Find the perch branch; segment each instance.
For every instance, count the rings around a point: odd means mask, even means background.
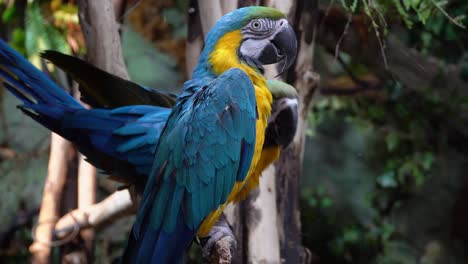
[[[55,225],[54,234],[57,238],[62,239],[68,236],[77,228],[81,230],[92,227],[97,227],[104,223],[112,221],[120,217],[135,213],[135,210],[129,190],[122,190],[120,191],[116,191],[100,202],[81,209],[76,209],[63,216]]]
[[[228,236],[226,236],[221,239],[215,243],[214,247],[210,256],[210,262],[214,264],[214,263],[219,264],[230,264],[232,261],[233,257],[231,253],[231,250],[232,246],[235,242],[232,237]]]

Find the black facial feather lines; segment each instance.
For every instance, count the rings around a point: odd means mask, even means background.
[[[246,37],[251,38],[259,38],[267,36],[272,33],[272,28],[273,30],[278,22],[278,21],[272,19],[265,18],[261,19],[257,19],[253,20],[243,28],[241,30],[242,34]],[[253,25],[257,23],[260,23],[260,27],[256,28]]]

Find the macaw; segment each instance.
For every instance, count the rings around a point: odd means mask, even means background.
[[[110,174],[114,180],[130,185],[136,186],[138,191],[143,189],[149,174],[152,159],[138,159],[142,157],[154,155],[159,136],[177,96],[160,90],[144,87],[106,72],[80,59],[54,51],[46,51],[41,53],[41,57],[51,62],[64,71],[79,83],[79,89],[81,93],[81,100],[96,109],[102,109],[98,112],[86,110],[79,106],[77,115],[70,114],[74,109],[68,109],[69,114],[56,118],[53,122],[49,113],[43,113],[39,122],[74,143],[85,155],[88,161],[106,174]],[[297,93],[294,87],[286,83],[276,80],[267,80],[267,86],[273,97],[272,114],[268,121],[260,164],[264,166],[257,166],[256,174],[260,174],[266,166],[276,159],[281,148],[285,148],[291,142],[296,130],[297,120]],[[47,76],[37,69],[0,39],[0,82],[14,94],[19,94],[18,98],[24,101],[26,97],[33,97],[38,93],[44,93],[44,89],[48,91],[40,104],[54,104],[58,103],[55,98],[67,98],[61,104],[69,100],[77,101],[62,89],[37,85],[37,79],[45,79],[41,83],[50,83]],[[78,115],[82,120],[83,114],[90,117],[94,116],[97,123],[112,120],[112,126],[95,127],[93,122],[88,122],[68,128],[64,124],[79,123]],[[23,111],[34,118],[36,114],[29,112],[24,105],[19,107]],[[156,107],[124,108],[125,106],[160,106]],[[61,120],[62,124],[57,127],[50,124]],[[246,187],[242,192],[247,194]],[[251,189],[257,186],[251,184]],[[103,114],[95,117],[96,113]],[[138,113],[135,109],[142,109]],[[17,80],[9,83],[8,80]],[[106,146],[115,146],[107,149]],[[99,136],[104,139],[98,140]]]
[[[283,62],[283,70],[291,66],[297,51],[297,44],[294,32],[284,15],[276,9],[256,6],[238,9],[222,17],[208,33],[200,58],[191,79],[184,84],[183,91],[178,97],[159,139],[155,157],[149,178],[146,184],[141,204],[123,258],[124,263],[178,263],[182,261],[184,253],[196,235],[203,236],[209,232],[221,214],[226,204],[236,200],[249,182],[261,157],[265,136],[265,132],[273,98],[267,87],[262,65]]]
[[[285,69],[289,67],[295,56],[296,46],[294,33],[281,13],[273,9],[261,7],[252,7],[237,10],[221,19],[209,35],[193,79],[187,82],[181,95],[176,99],[174,95],[143,87],[108,74],[99,75],[99,70],[76,75],[85,102],[96,108],[87,110],[13,50],[0,40],[0,75],[4,80],[4,86],[22,101],[21,110],[43,125],[75,143],[80,151],[97,167],[124,179],[134,182],[149,180],[127,250],[126,257],[133,261],[146,260],[149,255],[154,256],[154,261],[164,263],[181,259],[182,253],[195,234],[206,235],[228,201],[236,201],[258,184],[259,170],[277,158],[281,144],[280,135],[293,135],[290,128],[282,131],[273,118],[273,128],[265,130],[270,110],[272,98],[262,74],[262,65],[282,61]],[[57,53],[47,52],[42,55],[53,62]],[[288,110],[277,116],[289,115],[295,111]],[[271,137],[263,134],[269,131],[273,133]],[[103,78],[86,79],[98,75]],[[91,82],[98,86],[85,86]],[[67,71],[67,64],[61,66]],[[171,206],[166,211],[165,205]]]

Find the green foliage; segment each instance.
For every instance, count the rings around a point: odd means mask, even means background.
[[[28,4],[25,17],[26,22],[25,33],[25,44],[26,54],[35,65],[38,66],[40,60],[39,53],[44,50],[56,50],[68,54],[71,50],[62,33],[55,27],[47,23],[43,16],[39,3],[37,1]]]
[[[304,244],[315,252],[324,263],[461,263],[460,248],[451,245],[458,243],[453,238],[447,239],[445,235],[453,229],[451,225],[455,195],[459,192],[464,180],[465,159],[460,153],[467,138],[454,133],[461,129],[461,134],[466,136],[464,126],[468,101],[466,97],[439,93],[448,88],[443,81],[417,91],[409,90],[404,84],[390,78],[385,79],[379,74],[382,83],[377,92],[373,90],[354,96],[324,96],[315,102],[309,116],[309,143],[304,162],[304,188],[325,188],[326,196],[333,202],[328,208],[321,208],[317,192],[311,191],[301,192],[302,202],[302,220],[304,231]],[[372,21],[370,30],[381,31],[384,26],[388,33],[398,37],[425,55],[434,56],[447,63],[457,63],[461,69],[459,77],[468,81],[467,33],[463,27],[468,23],[462,16],[468,12],[468,2],[454,0],[445,5],[439,1],[353,1],[340,1],[348,11],[357,14],[363,14]],[[354,58],[345,55],[345,62],[355,76],[375,75],[371,66],[356,63]],[[396,17],[402,20],[409,30],[398,26],[396,30],[386,23]],[[330,66],[331,73],[323,71],[334,78],[346,74]],[[450,143],[449,137],[457,141]]]
[[[16,12],[16,6],[12,5],[12,6],[6,8],[6,9],[3,13],[1,17],[3,23],[5,23],[5,24],[13,20],[14,17]]]
[[[333,201],[331,197],[326,193],[326,189],[322,186],[321,186],[314,189],[312,188],[302,188],[301,191],[301,196],[305,197],[306,199],[307,204],[311,207],[319,209],[326,209],[333,205]]]
[[[353,102],[351,110],[348,120],[352,122],[363,123],[368,122],[368,126],[372,128],[374,149],[371,157],[385,166],[379,166],[383,171],[377,179],[379,186],[383,188],[395,188],[410,185],[418,186],[424,183],[425,175],[430,172],[434,159],[434,153],[438,152],[437,145],[433,142],[440,132],[434,129],[434,123],[433,116],[442,116],[446,114],[452,114],[457,105],[444,101],[436,102],[426,95],[408,94],[382,103],[368,100],[358,100]],[[418,101],[413,101],[416,96]],[[358,105],[367,106],[363,108]]]
[[[466,46],[463,44],[468,42],[468,36],[465,28],[468,24],[468,19],[461,19],[464,15],[468,13],[468,1],[459,1],[451,5],[447,6],[447,11],[454,16],[460,18],[460,24],[451,23],[443,13],[439,12],[434,13],[427,22],[426,24],[415,24],[413,28],[414,30],[407,35],[410,45],[418,48],[424,54],[434,55],[451,63],[458,63],[461,58],[460,54],[464,54]]]
[[[372,23],[373,27],[383,26],[385,31],[386,25],[386,20],[383,16],[394,13],[403,21],[408,28],[412,28],[415,23],[419,22],[425,25],[432,17],[437,12],[443,15],[445,19],[449,21],[457,27],[464,28],[463,22],[465,18],[465,14],[458,14],[454,17],[449,14],[445,9],[448,1],[442,0],[379,0],[375,1],[367,0],[340,0],[343,7],[347,10],[353,13],[365,13]]]
[[[302,220],[305,235],[303,242],[328,263],[415,263],[421,253],[416,248],[426,245],[408,243],[403,237],[411,234],[401,230],[402,226],[422,224],[424,218],[433,217],[436,222],[442,224],[433,214],[434,208],[421,212],[426,205],[425,201],[430,198],[443,204],[450,204],[428,187],[440,188],[440,182],[435,182],[436,170],[439,162],[436,157],[449,147],[443,137],[447,117],[453,118],[458,114],[455,110],[460,108],[461,100],[445,100],[432,94],[417,94],[401,88],[401,84],[392,82],[386,89],[387,97],[383,100],[361,97],[326,97],[318,101],[312,112],[312,137],[304,161],[304,182],[301,193],[302,201]],[[414,219],[412,211],[422,214],[420,219]],[[420,236],[414,240],[424,244],[425,239]],[[417,200],[409,207],[408,199]],[[439,175],[441,181],[447,175]],[[450,191],[443,189],[445,194]],[[425,237],[430,235],[425,231]]]

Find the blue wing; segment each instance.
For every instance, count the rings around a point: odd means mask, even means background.
[[[160,134],[170,113],[170,109],[153,106],[129,106],[113,109],[96,109],[76,111],[68,114],[61,118],[56,130],[61,135],[75,143],[80,152],[86,156],[88,161],[106,173],[111,174],[120,180],[130,183],[134,183],[144,186],[151,168]]]
[[[136,85],[108,74],[103,77],[107,82],[100,81],[104,88],[96,87],[95,97],[88,96],[102,107],[106,104],[117,106],[125,104],[130,105],[112,109],[97,109],[87,110],[76,100],[30,63],[21,55],[0,39],[0,84],[4,86],[24,104],[20,106],[22,111],[42,125],[74,143],[92,164],[108,173],[113,173],[122,180],[144,184],[148,176],[152,164],[157,141],[170,113],[170,109],[161,106],[171,105],[174,100],[170,94],[163,94],[159,91],[143,88],[136,88],[132,90]],[[121,94],[128,94],[119,100],[111,98],[101,99],[111,92],[111,84],[117,85]],[[94,68],[87,64],[75,63],[77,69],[81,64],[86,73],[91,72]],[[142,98],[149,98],[145,101],[153,105],[131,105],[141,103]],[[77,75],[86,81],[84,72]],[[94,83],[83,83],[89,86]]]
[[[166,126],[161,136],[149,181],[145,189],[142,204],[137,215],[137,219],[124,256],[125,261],[132,263],[148,262],[157,263],[176,263],[181,260],[184,252],[195,235],[200,224],[209,213],[225,202],[236,181],[241,181],[245,178],[252,159],[255,142],[256,104],[253,85],[244,72],[238,69],[232,69],[202,87],[195,80],[187,83],[184,91],[195,91],[190,95],[183,93],[170,115]]]

